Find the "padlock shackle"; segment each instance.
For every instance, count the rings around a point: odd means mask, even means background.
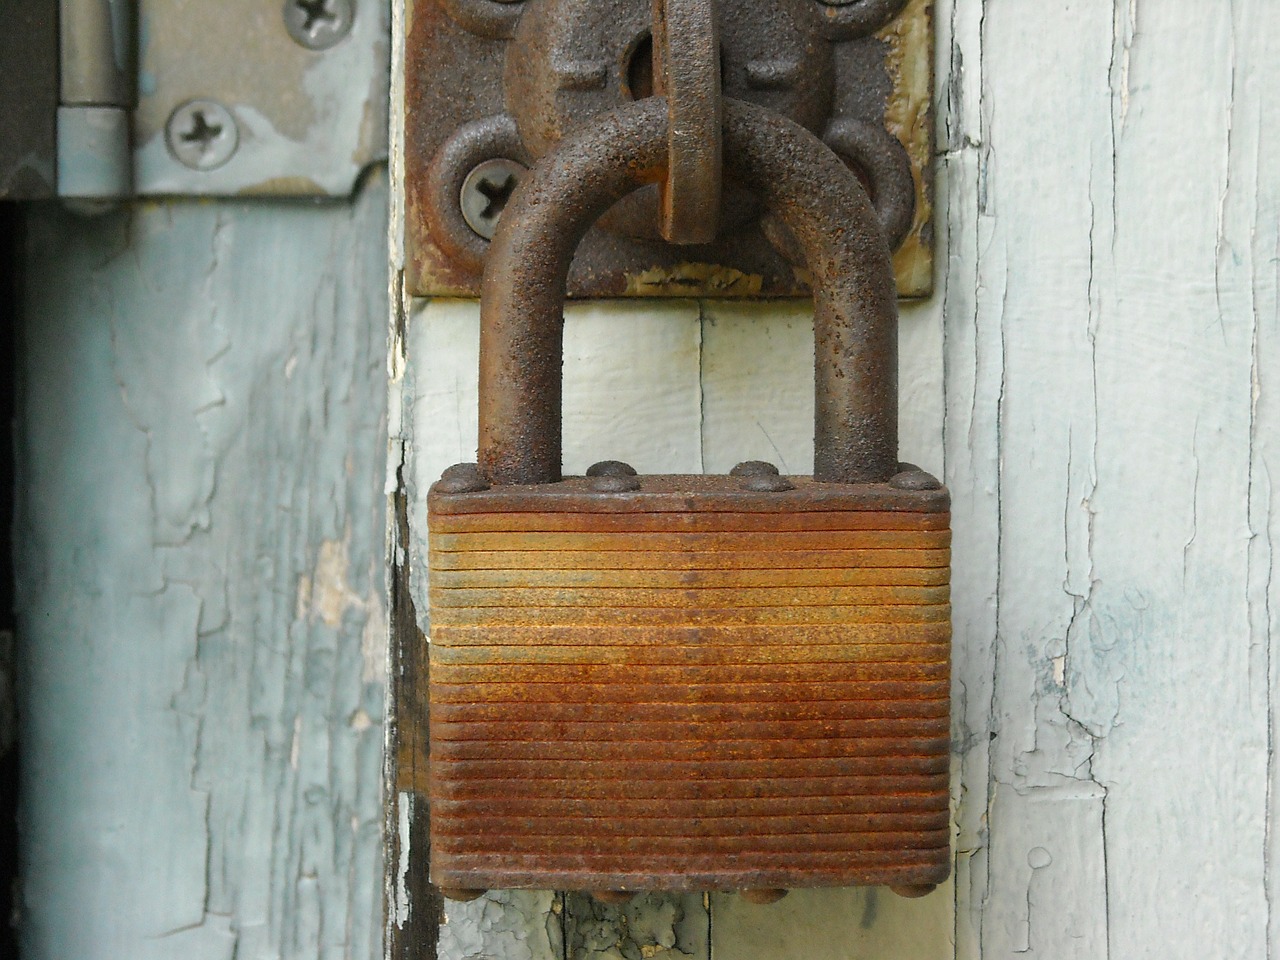
[[[650,97],[621,107],[596,119],[589,130],[565,138],[527,177],[506,207],[489,254],[482,285],[480,353],[479,464],[490,482],[498,485],[551,483],[561,479],[563,312],[567,276],[576,246],[601,214],[625,194],[665,176],[668,107],[662,97]],[[794,234],[804,252],[815,298],[815,479],[827,482],[883,482],[897,471],[897,299],[890,255],[875,213],[858,179],[832,151],[799,125],[761,107],[727,98],[724,102],[724,172],[757,193]]]

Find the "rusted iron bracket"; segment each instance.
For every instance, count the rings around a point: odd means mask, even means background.
[[[716,5],[703,0],[407,0],[405,159],[408,289],[418,295],[476,296],[496,221],[524,172],[562,140],[608,110],[659,91],[670,93],[670,106],[696,128],[707,121],[697,110],[720,102],[710,89],[699,99],[694,85],[718,74],[723,95],[769,108],[818,134],[864,181],[892,250],[899,296],[924,297],[932,292],[932,0],[740,0],[720,6],[718,19],[697,19]],[[672,173],[611,207],[587,233],[569,272],[568,296],[792,297],[810,295],[809,277],[790,232],[742,184],[727,176],[718,197],[696,174],[711,168],[716,143],[675,132],[672,143],[684,164],[666,163]],[[665,63],[652,31],[673,16],[683,19],[667,36],[682,49]],[[689,53],[715,43],[720,55],[711,62]]]

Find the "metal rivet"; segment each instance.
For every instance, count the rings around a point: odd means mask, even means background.
[[[454,479],[464,475],[468,477],[480,474],[479,464],[474,462],[464,462],[451,465],[443,470],[441,475],[441,479]]]
[[[779,470],[775,465],[763,461],[753,460],[737,464],[730,472],[730,476],[737,477],[766,476],[779,476]]]
[[[785,889],[753,889],[740,891],[741,898],[750,903],[760,905],[767,905],[777,902],[787,896],[789,891]]]
[[[602,493],[621,493],[639,490],[642,485],[636,476],[614,475],[602,475],[589,478],[588,482],[591,490]]]
[[[202,99],[189,101],[177,107],[170,116],[166,126],[166,143],[174,158],[191,169],[207,171],[220,167],[232,157],[238,146],[238,130],[235,120],[226,107],[215,101]]]
[[[758,474],[745,476],[742,480],[742,488],[747,491],[773,493],[783,492],[795,489],[794,485],[785,477],[774,474]]]
[[[350,33],[354,19],[354,0],[286,0],[283,10],[285,26],[292,39],[306,49],[319,51],[333,47]]]
[[[476,234],[485,239],[492,239],[505,206],[527,170],[525,166],[507,158],[496,158],[482,162],[469,172],[464,180],[460,195],[461,212],[466,223]]]
[[[911,491],[924,491],[941,489],[942,483],[931,475],[920,469],[916,469],[898,473],[889,480],[889,485],[895,489]]]
[[[637,471],[630,465],[621,461],[609,460],[596,463],[587,469],[586,476],[591,477],[611,476],[618,477],[622,476],[633,477],[637,475]]]
[[[489,485],[480,470],[478,464],[472,463],[461,463],[449,467],[444,470],[440,480],[436,483],[435,488],[438,492],[451,494],[460,493],[478,492],[490,489]]]

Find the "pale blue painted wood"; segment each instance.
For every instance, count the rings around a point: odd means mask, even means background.
[[[50,207],[33,213],[27,263],[19,540],[23,739],[23,941],[29,958],[369,958],[381,955],[381,774],[385,633],[383,561],[387,280],[385,176],[376,173],[354,202],[323,205],[249,202],[147,204],[97,220],[78,219]]]

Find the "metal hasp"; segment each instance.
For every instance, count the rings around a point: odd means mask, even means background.
[[[815,475],[786,478],[768,464],[744,463],[729,476],[640,476],[623,462],[601,462],[582,478],[562,478],[560,430],[563,294],[575,248],[598,217],[625,196],[668,177],[669,105],[654,97],[619,107],[562,139],[528,174],[501,217],[484,277],[481,316],[479,463],[452,466],[428,493],[431,634],[429,679],[430,878],[449,896],[464,899],[491,887],[586,890],[616,901],[643,890],[738,890],[762,904],[795,887],[889,885],[908,897],[925,893],[949,873],[949,496],[938,480],[897,460],[897,310],[889,251],[876,212],[849,167],[801,125],[755,104],[723,101],[724,173],[790,231],[815,282]]]
[[[406,284],[413,295],[477,296],[493,226],[463,215],[463,208],[478,206],[496,220],[520,175],[565,138],[618,106],[670,89],[672,110],[714,109],[708,77],[718,80],[725,95],[762,106],[787,117],[824,140],[863,179],[892,249],[899,296],[923,297],[932,291],[932,0],[741,0],[723,5],[713,36],[689,29],[684,7],[707,7],[707,0],[408,0],[406,48]],[[656,182],[615,204],[587,231],[569,272],[569,297],[638,296],[761,297],[808,296],[812,280],[786,227],[730,176],[716,204],[704,183],[667,206]],[[682,50],[670,63],[654,62],[653,8],[665,16],[685,17],[670,37]],[[674,187],[693,183],[699,140],[673,127],[691,171],[673,178]],[[513,177],[493,181],[476,172],[496,161]],[[710,44],[719,55],[690,59],[687,54]],[[704,115],[691,128],[705,129]]]

